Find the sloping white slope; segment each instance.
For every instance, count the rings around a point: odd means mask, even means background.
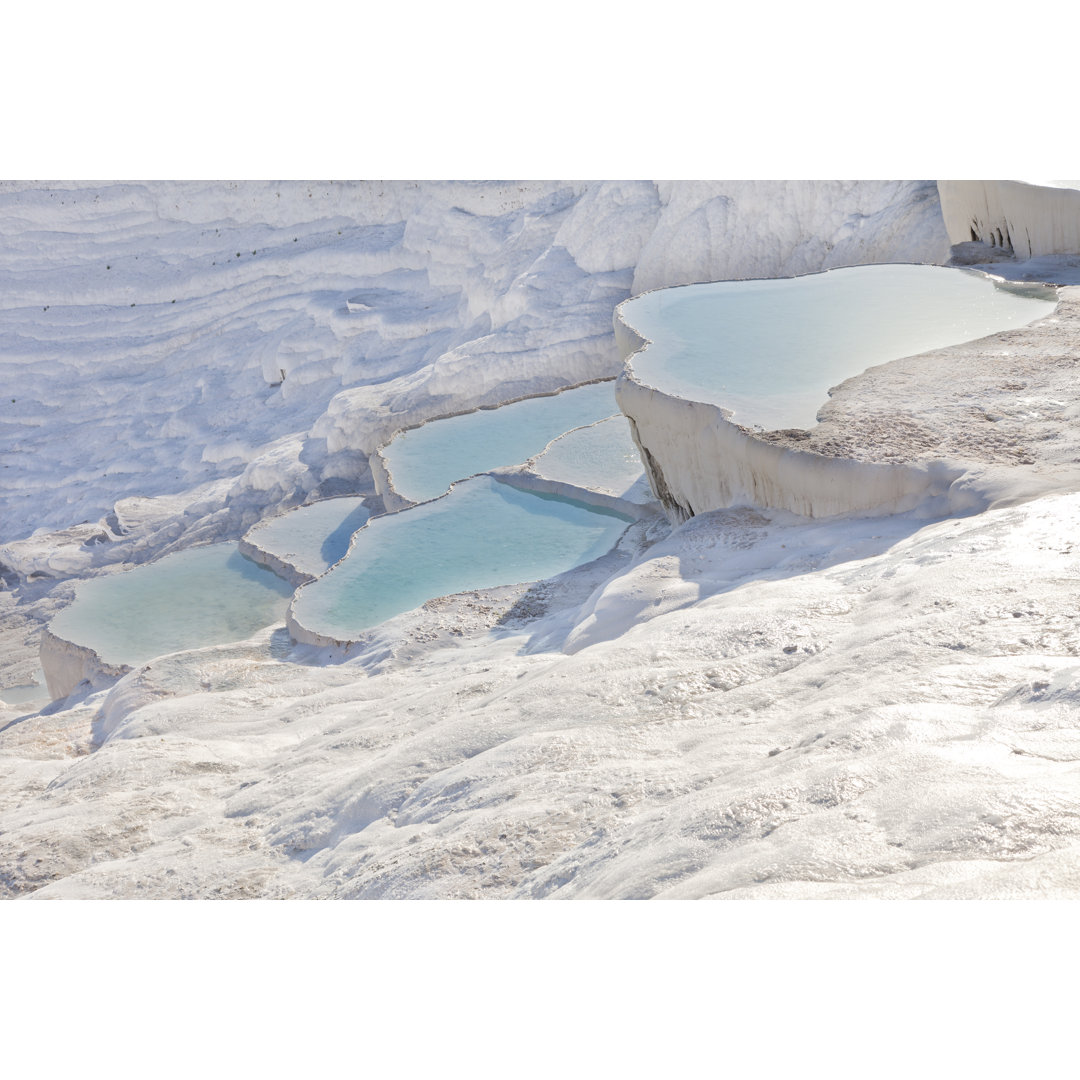
[[[456,645],[394,658],[408,642],[404,621],[381,655],[344,666],[305,667],[275,659],[267,640],[162,658],[81,705],[20,722],[3,731],[0,801],[0,891],[44,897],[174,896],[461,897],[1074,897],[1080,893],[1080,746],[1075,719],[1080,686],[1080,630],[1073,601],[1080,572],[1070,538],[1080,529],[1080,496],[1069,495],[927,526],[905,519],[807,523],[786,515],[727,511],[695,518],[613,581],[580,614],[557,614],[499,637],[463,635]],[[607,612],[606,632],[570,656],[535,640],[566,641],[588,613]]]
[[[136,559],[197,541],[237,537],[261,517],[319,494],[372,491],[365,457],[395,430],[426,418],[617,373],[621,362],[610,331],[611,310],[633,290],[703,277],[795,273],[845,262],[943,259],[947,246],[932,182],[388,183],[129,184],[108,186],[0,184],[0,366],[7,389],[0,401],[0,543],[100,520],[107,526],[48,543],[0,547],[0,561],[22,574],[62,575],[105,562]]]
[[[3,540],[103,517],[120,497],[186,493],[211,480],[229,483],[186,498],[201,521],[230,503],[223,527],[234,531],[263,510],[338,480],[353,486],[364,477],[364,456],[307,433],[341,387],[385,381],[421,370],[447,351],[484,335],[517,274],[548,250],[555,225],[548,218],[574,191],[558,184],[516,187],[451,184],[429,191],[413,185],[159,184],[71,190],[0,189],[1,360],[9,393],[5,402]],[[120,525],[141,514],[119,507]]]
[[[664,286],[704,281],[797,275],[835,267],[877,262],[943,262],[948,253],[939,229],[940,207],[931,187],[903,181],[863,182],[859,181],[704,182],[666,182],[656,186],[661,211],[636,261],[632,293]]]
[[[1069,494],[930,526],[907,518],[820,522],[738,509],[700,516],[643,552],[630,545],[606,561],[530,591],[495,590],[432,603],[388,623],[356,661],[289,649],[273,627],[248,642],[157,658],[108,689],[28,717],[0,704],[0,896],[616,897],[1080,895],[1080,825],[1075,728],[1080,641],[1075,623],[1077,496]],[[617,371],[610,311],[630,290],[708,277],[792,273],[843,262],[943,258],[948,249],[933,184],[556,184],[0,186],[0,360],[5,378],[0,519],[10,580],[36,572],[59,577],[241,531],[262,514],[316,493],[366,489],[365,454],[402,423]],[[33,621],[70,587],[45,581],[1,593],[0,660],[32,653]]]

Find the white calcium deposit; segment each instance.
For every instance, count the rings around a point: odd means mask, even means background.
[[[798,375],[785,382],[785,362],[819,348],[822,366],[835,361],[820,313],[794,310],[789,318],[796,328],[807,323],[803,336],[796,330],[772,337],[741,324],[730,336],[749,352],[729,354],[729,340],[712,345],[712,333],[724,332],[724,322],[683,325],[675,315],[663,313],[666,301],[674,312],[691,297],[706,300],[708,286],[659,290],[618,305],[613,316],[614,334],[626,362],[615,389],[648,475],[651,489],[673,521],[679,522],[705,511],[740,505],[787,509],[812,518],[852,512],[892,513],[911,510],[921,504],[956,509],[962,504],[949,502],[949,488],[966,472],[926,452],[926,446],[905,450],[902,427],[880,433],[877,446],[861,447],[858,455],[828,449],[816,419],[771,433],[741,420],[738,401],[755,408],[753,385],[766,384],[759,371],[775,363],[778,408],[772,409],[765,389],[760,417],[829,416],[829,407],[818,408],[813,390],[790,394]],[[815,285],[823,299],[825,288],[840,293],[862,281],[868,292],[852,299],[864,328],[847,339],[848,325],[837,325],[835,353],[847,356],[848,376],[837,387],[820,391],[822,399],[859,383],[870,372],[895,370],[881,359],[900,359],[917,338],[906,336],[908,322],[917,318],[917,289],[937,304],[942,278],[956,277],[956,300],[972,316],[969,322],[940,310],[916,328],[927,354],[936,340],[942,354],[971,334],[994,354],[992,330],[1006,331],[1057,313],[1058,291],[1043,286],[1036,296],[1006,296],[1002,288],[1031,292],[1030,286],[1009,286],[978,271],[924,267],[881,268],[842,271],[783,282],[752,283],[757,287]],[[901,400],[920,409],[907,380],[891,386],[887,378],[880,381],[882,405]],[[663,363],[681,348],[695,357],[672,376]],[[767,296],[762,317],[782,319],[774,296],[761,290],[744,305]],[[742,391],[726,399],[720,388],[726,363],[732,365],[731,383]],[[979,305],[998,296],[1013,301],[997,310]],[[879,338],[864,309],[878,307]],[[849,313],[839,307],[831,317],[839,324]],[[900,332],[895,342],[889,340],[889,322]],[[873,273],[890,273],[887,279],[866,281]],[[721,297],[728,302],[739,293],[727,290]],[[696,353],[708,325],[706,348]],[[657,340],[644,337],[644,326]]]
[[[1075,897],[1080,894],[1080,744],[1076,737],[1080,642],[1075,608],[1080,500],[1066,471],[1043,473],[1041,498],[936,522],[906,514],[813,520],[785,510],[739,507],[703,514],[674,529],[658,515],[635,523],[609,556],[547,582],[442,597],[388,621],[351,655],[287,643],[278,625],[239,642],[164,655],[30,714],[0,703],[0,892],[11,897]],[[237,538],[257,521],[317,496],[374,494],[366,457],[395,430],[431,417],[615,374],[622,361],[610,327],[613,307],[633,291],[711,277],[786,274],[867,261],[944,261],[949,251],[934,183],[181,184],[0,186],[0,362],[3,366],[0,666],[5,686],[24,686],[35,671],[42,624],[70,599],[73,580],[214,538]]]
[[[823,456],[793,447],[766,442],[731,421],[720,406],[683,399],[640,383],[628,372],[617,383],[618,402],[629,419],[655,494],[673,521],[682,522],[700,512],[738,505],[784,508],[812,518],[851,512],[892,513],[914,509],[927,495],[940,493],[929,470],[901,464],[867,462]]]
[[[795,273],[841,263],[943,260],[948,248],[931,182],[611,183],[163,183],[81,187],[0,183],[0,353],[4,374],[0,560],[20,573],[68,574],[115,556],[141,558],[172,543],[237,536],[273,511],[366,483],[366,457],[394,432],[424,419],[618,374],[621,364],[610,330],[614,304],[658,282]],[[103,521],[95,535],[128,536],[125,544],[20,544],[34,531],[53,531]],[[718,225],[735,217],[746,220],[737,244]]]
[[[977,242],[1008,252],[1021,260],[1048,255],[1074,254],[1080,251],[1080,181],[949,180],[938,182],[942,214],[952,244]]]

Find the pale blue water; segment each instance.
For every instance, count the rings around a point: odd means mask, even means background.
[[[6,704],[16,706],[34,705],[39,707],[49,703],[50,697],[45,682],[44,672],[40,668],[33,674],[36,682],[32,684],[25,684],[0,690],[0,700]]]
[[[543,579],[595,559],[609,551],[630,520],[619,515],[594,510],[575,502],[522,491],[483,476],[459,484],[444,498],[373,520],[357,534],[349,555],[326,575],[298,592],[293,611],[302,624],[323,635],[344,639],[420,605],[429,599],[462,591]]]
[[[620,415],[565,434],[553,442],[536,463],[536,471],[544,477],[582,487],[622,494],[642,476],[643,468],[639,452],[631,437],[628,420]]]
[[[394,488],[401,496],[420,503],[446,493],[452,482],[499,467],[520,464],[542,451],[548,442],[571,429],[620,412],[615,399],[613,380],[568,390],[552,396],[532,398],[499,407],[433,421],[397,435],[382,452],[391,473]]]
[[[242,556],[232,543],[188,549],[132,570],[78,583],[75,601],[50,623],[52,631],[60,637],[94,649],[108,663],[135,665],[166,653],[241,640],[271,624],[283,622],[292,587],[267,569]]]
[[[882,265],[839,269],[792,279],[713,283],[658,290],[627,302],[621,309],[627,322],[653,343],[633,360],[635,374],[645,383],[692,400],[711,402],[732,410],[737,423],[769,429],[813,426],[830,387],[877,364],[1021,326],[1052,313],[1056,298],[1036,299],[1001,288],[985,277],[953,268],[905,265]]]
[[[284,559],[301,570],[314,575],[321,574],[345,554],[353,533],[367,522],[370,514],[359,497],[345,497],[326,500],[298,508],[255,527],[248,534],[247,539],[267,551]]]

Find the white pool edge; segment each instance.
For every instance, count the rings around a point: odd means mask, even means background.
[[[617,381],[617,376],[605,376],[562,387],[556,390],[524,395],[501,402],[496,405],[485,405],[438,415],[398,429],[374,450],[369,459],[376,494],[382,496],[387,511],[395,511],[407,508],[428,500],[413,501],[399,494],[394,485],[392,472],[383,452],[395,439],[409,431],[417,429],[438,421],[481,412],[491,412],[503,407],[534,399],[553,397],[588,386]],[[471,477],[458,478],[453,482],[460,482]]]
[[[613,312],[614,334],[625,364],[615,386],[616,400],[630,423],[632,437],[640,452],[652,493],[675,525],[699,513],[743,504],[785,510],[815,518],[850,513],[882,515],[913,510],[927,499],[946,496],[951,483],[962,474],[943,460],[908,465],[859,461],[849,458],[828,456],[764,440],[731,419],[733,412],[718,405],[689,399],[646,383],[634,370],[633,359],[654,343],[634,328],[622,308],[646,295],[711,283],[694,282],[648,290],[622,301]],[[1018,283],[969,267],[940,267],[978,275],[1003,287],[1027,292],[1040,288],[1039,283]],[[854,267],[836,267],[810,274],[745,281],[775,281],[816,276]],[[938,266],[924,263],[890,263],[869,265]]]
[[[133,670],[129,665],[107,663],[92,647],[78,644],[61,637],[53,632],[50,624],[42,629],[39,650],[40,661],[50,699],[54,701],[68,697],[83,683],[93,687],[114,681]]]

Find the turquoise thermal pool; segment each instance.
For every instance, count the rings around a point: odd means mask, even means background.
[[[381,452],[390,471],[394,489],[405,498],[419,503],[446,493],[451,483],[494,468],[522,463],[542,451],[551,440],[573,428],[618,413],[613,380],[584,386],[545,397],[531,398],[498,407],[436,420],[397,435]]]
[[[1047,299],[1033,296],[1031,288],[1005,287],[984,275],[955,268],[917,265],[874,265],[838,269],[797,278],[720,282],[660,289],[625,301],[620,310],[626,322],[651,343],[631,360],[638,381],[684,399],[711,403],[731,410],[735,423],[767,429],[812,427],[829,388],[875,364],[976,339],[998,331],[1023,326],[1051,313],[1057,301],[1050,290]]]
[[[247,540],[310,575],[324,575],[296,593],[292,611],[298,623],[321,636],[345,641],[430,599],[464,591],[545,579],[600,557],[611,549],[631,519],[559,497],[522,490],[477,473],[529,461],[539,477],[624,497],[638,482],[643,470],[625,418],[618,414],[612,381],[428,423],[396,437],[383,451],[397,492],[421,505],[370,520],[360,498],[329,499],[257,525]],[[1029,323],[1052,312],[1055,302],[1023,289],[1002,287],[984,275],[933,266],[890,265],[847,268],[794,279],[716,283],[658,290],[623,303],[622,316],[651,343],[631,360],[638,380],[669,393],[731,409],[738,423],[772,428],[811,426],[830,386],[875,364]],[[94,649],[105,663],[133,665],[170,652],[238,640],[282,620],[293,589],[270,571],[241,556],[232,543],[179,552],[142,568],[81,582],[73,603],[50,624],[56,636]],[[7,697],[33,696],[34,687],[17,687]]]
[[[129,571],[79,582],[74,602],[51,622],[50,629],[59,637],[93,649],[106,663],[131,666],[171,652],[240,640],[269,625],[283,622],[292,587],[267,569],[242,556],[232,543],[188,549]]]
[[[352,534],[367,522],[370,514],[360,497],[344,497],[325,500],[301,507],[256,526],[247,534],[246,539],[264,551],[276,556],[303,572],[316,576],[323,573],[346,553]]]
[[[568,432],[554,441],[535,463],[535,471],[543,477],[584,488],[620,495],[632,488],[643,474],[640,454],[631,437],[628,422],[624,416],[614,416],[586,427]]]
[[[355,536],[349,555],[321,579],[298,590],[292,612],[302,625],[322,636],[345,640],[398,614],[414,609],[429,599],[465,591],[547,578],[607,554],[629,523],[629,519],[564,499],[522,491],[483,475],[456,485],[446,497],[373,520]]]

